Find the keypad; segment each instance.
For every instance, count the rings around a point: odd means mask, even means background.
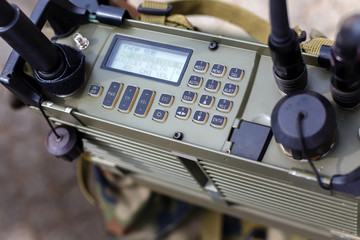
[[[129,113],[131,110],[133,106],[136,99],[137,95],[139,91],[139,88],[134,86],[127,86],[125,90],[124,94],[121,99],[118,109],[120,112],[125,113]]]
[[[191,113],[191,109],[187,107],[181,106],[179,106],[176,111],[175,116],[179,119],[185,120],[188,119]]]
[[[214,104],[215,98],[212,96],[207,95],[203,95],[200,97],[199,104],[200,106],[206,108],[212,108],[213,104]]]
[[[159,103],[160,105],[166,107],[171,107],[174,101],[174,96],[169,94],[163,94],[160,96]]]
[[[191,75],[188,81],[188,86],[194,88],[198,88],[196,89],[200,88],[203,82],[203,78],[201,77],[192,75],[192,77]]]
[[[226,83],[223,88],[222,92],[224,95],[233,97],[236,96],[239,88],[237,85],[230,83]]]
[[[227,120],[228,119],[224,116],[218,115],[214,115],[212,118],[210,125],[215,128],[222,129],[225,127]]]
[[[197,60],[194,66],[193,70],[198,73],[206,73],[209,67],[209,63],[205,61],[199,60]]]
[[[225,99],[220,99],[218,102],[217,106],[216,107],[217,110],[223,112],[227,113],[231,111],[233,104],[233,102],[229,100]]]
[[[190,104],[192,104],[196,101],[197,95],[195,92],[189,91],[184,91],[183,95],[181,101],[182,99],[182,102]]]
[[[196,111],[195,112],[192,120],[196,123],[201,124],[205,124],[207,122],[209,115],[208,113],[203,111],[198,110]]]
[[[168,114],[168,112],[164,110],[160,109],[156,109],[153,114],[152,119],[157,122],[161,122],[161,123],[166,121]]]
[[[101,95],[103,91],[103,87],[95,84],[92,84],[89,89],[88,94],[93,97],[97,97],[101,96]]]
[[[142,93],[136,106],[134,114],[139,117],[146,117],[152,104],[153,100],[155,96],[155,92],[151,90],[145,89]]]
[[[123,84],[118,82],[112,82],[104,98],[102,105],[105,108],[109,109],[113,109],[120,95],[120,93],[123,87]]]
[[[217,80],[212,79],[208,79],[205,85],[205,89],[206,91],[215,93],[218,92],[218,91],[220,87],[220,82]]]
[[[234,81],[238,81],[242,80],[242,79],[244,75],[244,70],[243,70],[239,68],[231,68],[229,72],[228,78]]]
[[[214,64],[211,70],[211,75],[215,76],[216,77],[223,77],[225,74],[226,70],[226,66],[219,64]]]
[[[188,89],[182,92],[181,98],[177,99],[177,103],[183,102],[185,105],[176,106],[175,118],[183,120],[187,120],[191,119],[193,123],[210,126],[217,129],[223,129],[226,127],[229,115],[226,115],[232,111],[234,103],[230,97],[236,97],[240,88],[240,82],[244,76],[244,70],[240,68],[234,67],[227,69],[227,66],[220,64],[214,64],[201,60],[197,60],[194,65],[193,69],[195,73],[192,73],[186,82]],[[138,117],[145,118],[149,113],[156,95],[155,91],[148,89],[141,89],[137,86],[127,85],[125,89],[124,84],[117,82],[112,82],[104,97],[102,104],[104,108],[113,109],[121,94],[123,87],[125,90],[119,103],[118,110],[122,113],[130,113],[136,104],[134,115]],[[176,90],[171,92],[167,93],[162,93],[158,100],[158,108],[155,108],[151,114],[153,121],[160,123],[167,122],[171,111],[166,109],[172,107],[175,102],[175,95],[178,96]],[[88,94],[93,97],[100,97],[104,88],[97,84],[92,84],[88,90]],[[198,95],[200,93],[198,103],[199,109],[192,111],[192,108],[196,105],[186,105],[189,104],[195,104],[197,100]],[[207,80],[203,83],[206,76]],[[211,109],[215,106],[216,110]],[[212,78],[208,78],[211,74]]]
[[[204,85],[204,89],[208,92],[213,94],[214,96],[210,94],[201,94],[198,105],[203,108],[210,109],[214,106],[216,98],[221,87],[222,88],[221,92],[222,96],[233,97],[237,96],[239,89],[239,85],[230,82],[226,83],[223,79],[216,79],[219,78],[223,78],[226,74],[229,80],[240,82],[243,78],[245,73],[243,69],[236,67],[230,67],[227,75],[227,67],[226,65],[216,63],[212,65],[205,61],[201,60],[197,60],[194,66],[194,71],[199,75],[191,75],[188,80],[187,86],[193,89],[200,89],[203,83],[204,79],[201,75],[207,72],[208,68],[210,68],[210,75],[215,77],[215,79],[207,79]],[[225,128],[228,120],[226,115],[220,115],[216,114],[212,116],[206,111],[200,110],[196,110],[192,117],[192,121],[199,124],[206,124],[209,118],[211,119],[210,126],[219,129]],[[231,112],[234,102],[228,99],[220,97],[216,105],[216,110],[226,114]],[[193,91],[185,91],[182,96],[182,102],[190,104],[193,104],[196,100],[197,93]],[[191,109],[183,106],[179,106],[175,115],[179,119],[188,119],[190,115]]]

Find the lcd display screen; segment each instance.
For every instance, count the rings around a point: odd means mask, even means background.
[[[174,46],[127,37],[121,36],[115,36],[103,63],[102,67],[107,69],[138,76],[144,77],[149,79],[156,80],[175,85],[179,85],[192,53],[191,49],[182,48]]]

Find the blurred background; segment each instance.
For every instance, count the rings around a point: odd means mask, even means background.
[[[41,116],[26,107],[16,111],[12,109],[9,104],[10,93],[1,84],[0,89],[0,216],[0,240],[36,240],[49,239],[53,240],[64,239],[68,240],[77,239],[95,240],[102,239],[115,239],[105,233],[100,211],[90,205],[81,195],[77,185],[74,163],[68,163],[50,156],[45,149],[45,139],[49,131],[49,127]],[[331,39],[335,39],[339,24],[344,17],[356,12],[360,13],[360,2],[356,0],[288,0],[288,8],[291,27],[297,25],[309,33],[312,28],[319,30]],[[188,18],[202,31],[235,36],[243,33],[237,27],[214,18],[206,17],[192,16]],[[268,20],[268,1],[260,0],[229,0],[227,1],[241,6]],[[10,52],[10,47],[0,38],[0,70],[2,70]],[[29,16],[37,0],[12,0]],[[137,6],[142,1],[137,0],[130,0],[131,5]]]

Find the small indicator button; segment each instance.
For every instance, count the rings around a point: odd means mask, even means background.
[[[233,97],[236,96],[239,88],[237,85],[230,83],[226,83],[223,88],[223,91],[222,92],[224,95]]]
[[[216,80],[212,79],[208,79],[205,85],[205,90],[211,92],[218,92],[218,91],[220,87],[220,82]]]
[[[209,65],[209,63],[205,61],[199,60],[197,60],[194,66],[193,70],[198,73],[206,73],[208,69]]]
[[[118,110],[123,113],[129,113],[131,110],[133,106],[136,99],[137,95],[139,91],[139,88],[134,86],[127,86],[127,87],[121,100],[119,105]]]
[[[184,91],[183,95],[181,101],[182,99],[182,102],[190,104],[192,104],[196,101],[197,95],[195,92],[188,91]]]
[[[172,106],[172,105],[174,101],[174,96],[167,94],[163,94],[160,96],[159,103],[160,105],[165,107],[169,107]]]
[[[103,91],[103,87],[95,84],[92,84],[89,89],[88,94],[93,97],[99,97],[102,93]]]
[[[200,124],[205,124],[207,122],[209,115],[208,113],[203,111],[198,110],[194,112],[193,120],[194,122]]]
[[[188,86],[194,88],[200,88],[203,82],[203,78],[201,77],[192,75],[192,77],[191,75],[188,81]]]
[[[229,100],[225,99],[220,99],[217,105],[216,109],[219,111],[227,113],[231,111],[233,104],[233,102]]]
[[[239,81],[242,80],[242,79],[244,75],[244,70],[243,70],[239,68],[231,68],[229,74],[228,78],[235,81]]]
[[[211,108],[213,106],[215,99],[214,97],[207,95],[202,95],[199,101],[199,105],[202,107],[207,108]]]
[[[175,116],[180,119],[185,120],[189,118],[191,111],[191,109],[183,106],[179,106],[176,111]]]
[[[119,97],[121,91],[123,87],[123,84],[118,82],[112,82],[104,98],[102,105],[105,108],[109,109],[113,109]]]
[[[166,121],[168,114],[168,112],[164,110],[160,109],[156,109],[153,114],[153,115],[152,119],[157,122],[161,122],[162,123]]]
[[[227,118],[223,116],[219,115],[214,115],[212,118],[210,125],[215,128],[222,129],[225,127],[227,120]]]
[[[224,76],[226,71],[226,67],[224,65],[218,64],[214,64],[211,70],[211,75],[218,77],[222,77]]]
[[[146,117],[152,104],[153,100],[155,96],[155,92],[151,90],[145,89],[142,93],[136,106],[134,114],[139,117]]]

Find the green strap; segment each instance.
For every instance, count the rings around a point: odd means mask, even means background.
[[[247,10],[236,5],[216,0],[180,0],[176,1],[172,1],[167,3],[146,1],[142,4],[144,8],[151,8],[165,10],[169,4],[173,6],[170,16],[158,16],[145,14],[141,14],[140,20],[153,23],[194,30],[194,28],[184,15],[202,15],[213,16],[224,20],[234,24],[240,27],[256,40],[261,43],[266,44],[268,43],[268,38],[271,30],[269,22],[261,18]],[[322,36],[317,36],[309,41],[301,44],[302,51],[311,54],[318,55],[321,47],[323,45],[331,46],[335,42]],[[295,31],[300,35],[302,30],[295,26]]]
[[[169,2],[173,7],[172,14],[176,14],[191,15],[195,14],[213,16],[224,20],[236,25],[240,27],[260,43],[267,44],[270,31],[270,26],[269,22],[261,18],[249,11],[236,5],[230,4],[222,1],[212,0],[182,0],[178,1]]]
[[[141,14],[140,16],[140,20],[146,22],[148,22],[158,24],[165,25],[166,16],[164,15],[155,15],[145,14]],[[168,8],[168,4],[163,2],[145,1],[142,3],[142,7],[144,8],[153,9],[165,10]]]
[[[96,199],[93,195],[90,189],[90,184],[89,182],[90,178],[91,162],[90,164],[91,158],[88,154],[84,153],[83,152],[77,160],[77,177],[78,183],[80,190],[83,195],[91,205],[96,205]]]
[[[238,26],[245,30],[246,32],[260,43],[267,44],[270,31],[270,25],[267,21],[244,9],[238,6],[215,0],[181,0],[179,1],[174,1],[166,3],[158,2],[144,1],[142,5],[143,8],[166,9],[170,3],[173,7],[171,13],[172,15],[168,17],[155,15],[141,14],[140,20],[153,23],[172,26],[174,25],[193,30],[194,28],[188,20],[182,15],[204,15],[213,16],[225,20]]]
[[[315,38],[310,40],[310,41],[301,44],[302,51],[308,53],[316,55],[319,55],[321,47],[324,45],[328,46],[332,46],[334,43],[334,41],[326,38],[324,38],[318,37],[320,38]]]

